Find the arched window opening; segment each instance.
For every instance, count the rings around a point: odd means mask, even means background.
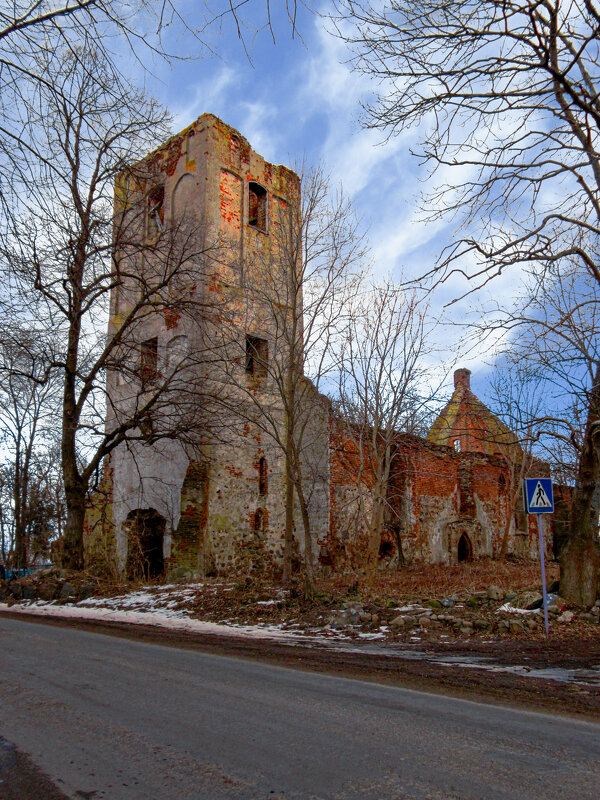
[[[155,509],[136,509],[128,515],[125,525],[128,534],[127,541],[127,573],[129,578],[133,580],[142,578],[148,580],[159,578],[163,575],[165,566],[163,552],[166,521]]]
[[[268,364],[268,342],[264,339],[250,335],[246,335],[246,372],[256,378],[262,378],[266,375]]]
[[[268,493],[268,469],[267,462],[265,457],[261,457],[259,461],[259,493],[262,497]]]
[[[470,539],[466,533],[462,533],[458,543],[457,554],[459,563],[464,562],[470,562],[473,560],[472,545]]]
[[[140,348],[140,376],[143,387],[148,384],[155,383],[158,378],[158,337],[153,337],[141,343]]]
[[[501,490],[507,489],[506,488],[506,479],[504,475],[502,474],[501,473],[498,479],[498,483]]]
[[[394,546],[392,542],[387,541],[383,541],[380,545],[379,552],[379,559],[384,559],[393,557],[394,552]]]
[[[250,181],[248,185],[248,225],[257,229],[265,233],[267,232],[267,202],[268,194],[266,189],[254,181]]]

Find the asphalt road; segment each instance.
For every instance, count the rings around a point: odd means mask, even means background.
[[[30,756],[68,797],[114,800],[220,800],[225,797],[246,800],[393,800],[498,800],[597,800],[600,795],[600,725],[301,671],[57,627],[0,618],[0,734]]]

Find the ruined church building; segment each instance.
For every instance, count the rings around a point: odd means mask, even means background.
[[[86,523],[86,559],[111,558],[124,571],[139,555],[145,576],[179,578],[250,571],[260,562],[282,565],[285,519],[285,470],[281,448],[253,425],[240,421],[234,433],[202,447],[201,458],[176,438],[120,445],[105,462],[103,483],[88,511]],[[510,433],[471,392],[469,369],[455,371],[453,395],[425,438],[399,433],[395,446],[388,504],[390,511],[380,547],[381,566],[419,561],[446,564],[498,555],[505,531],[509,532],[508,552],[525,557],[536,557],[536,535],[522,512],[516,511],[509,497],[510,467],[494,441]],[[145,234],[184,213],[193,214],[211,236],[226,244],[231,258],[220,257],[216,274],[198,276],[206,304],[215,310],[245,308],[244,270],[260,282],[260,267],[274,255],[272,229],[280,210],[300,204],[300,180],[289,168],[265,162],[239,133],[211,114],[204,114],[184,131],[173,137],[144,161],[152,177],[145,199]],[[325,574],[360,568],[367,533],[356,513],[357,446],[334,416],[326,399],[314,392],[312,445],[305,455],[314,476],[310,500],[315,566]],[[150,312],[139,329],[140,372],[160,369],[173,352],[196,347],[198,320]],[[268,380],[259,380],[260,365],[277,356],[274,332],[259,311],[246,312],[233,315],[246,353],[233,365],[237,382],[255,381],[255,394],[260,402],[274,402]],[[107,427],[124,399],[126,384],[135,379],[112,369],[107,378]],[[109,331],[118,328],[123,302],[113,290]],[[302,524],[296,521],[297,557],[303,551]],[[198,385],[207,378],[201,363],[196,364]]]

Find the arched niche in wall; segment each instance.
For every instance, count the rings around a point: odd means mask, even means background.
[[[196,187],[196,182],[194,177],[191,173],[187,173],[178,180],[171,197],[171,217],[174,224],[181,221],[185,216],[191,216],[194,212],[194,194]]]
[[[167,342],[165,354],[165,364],[168,370],[175,370],[178,366],[188,354],[188,337],[184,335],[181,335],[174,337]]]
[[[459,539],[457,547],[457,559],[459,563],[473,561],[473,549],[471,541],[466,532],[463,532]]]

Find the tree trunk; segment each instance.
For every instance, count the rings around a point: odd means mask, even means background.
[[[597,598],[598,590],[597,584],[600,565],[600,547],[598,543],[598,509],[595,499],[595,491],[600,475],[600,453],[598,452],[600,395],[600,364],[596,369],[593,386],[590,395],[587,424],[579,461],[577,479],[572,501],[569,536],[566,544],[562,550],[559,559],[561,571],[560,586],[561,595],[568,601],[581,606],[592,606]]]
[[[379,463],[376,467],[376,483],[373,491],[374,505],[369,528],[369,537],[366,570],[367,583],[371,584],[376,573],[378,564],[382,533],[385,519],[386,504],[388,496],[391,458],[390,432],[385,430],[386,443],[382,452],[377,451],[378,444],[376,440],[373,446]]]
[[[24,473],[23,464],[24,459],[22,454],[21,445],[22,437],[19,429],[16,447],[13,476],[13,494],[14,538],[13,563],[14,568],[19,569],[24,569],[27,564],[27,552],[25,532],[25,507],[24,486],[27,478]]]
[[[301,477],[300,476],[296,486],[303,524],[304,538],[304,595],[306,599],[312,600],[314,593],[314,563],[313,558],[312,535],[310,521],[310,516],[303,489]],[[295,473],[299,476],[299,471]]]
[[[295,367],[296,363],[295,344],[295,338],[292,339],[287,366],[284,402],[285,424],[285,520],[283,578],[283,585],[288,586],[291,580],[292,573],[294,510],[294,452],[296,385],[296,376]],[[295,337],[295,328],[292,335]]]
[[[84,566],[83,534],[85,515],[85,505],[86,493],[83,485],[77,486],[65,486],[67,512],[63,544],[62,563],[63,569],[82,570]]]
[[[366,569],[368,582],[371,582],[377,570],[383,525],[385,508],[385,502],[380,489],[375,492],[374,507],[369,528],[369,539]]]
[[[512,515],[507,512],[507,519],[505,522],[505,524],[498,560],[504,562],[506,559],[508,544],[512,522]]]
[[[66,505],[66,519],[62,559],[62,566],[66,569],[81,570],[84,566],[83,533],[87,481],[82,480],[77,465],[77,452],[76,439],[79,422],[79,416],[76,399],[76,376],[78,357],[78,351],[81,323],[79,314],[80,300],[79,292],[75,291],[76,301],[69,333],[63,392],[61,457]],[[80,284],[80,277],[75,284],[76,289]]]
[[[14,545],[14,567],[17,569],[25,569],[27,566],[27,552],[26,539],[24,527],[20,524],[15,525]]]
[[[402,534],[402,530],[399,524],[396,524],[394,530],[396,539],[397,551],[397,559],[396,568],[398,572],[406,566],[406,562],[403,550]]]
[[[597,589],[600,561],[600,549],[597,543],[590,538],[578,538],[569,540],[561,552],[559,560],[561,569],[560,578],[560,592],[563,597],[570,602],[580,606],[590,607],[595,603],[598,594]]]
[[[17,569],[24,569],[27,564],[27,553],[25,529],[25,512],[22,482],[23,484],[23,478],[20,461],[21,457],[19,449],[17,449],[14,468],[13,489],[14,521],[14,537],[13,566]]]
[[[291,580],[292,566],[293,537],[294,485],[292,474],[291,457],[288,444],[286,442],[285,463],[285,522],[284,545],[283,574],[283,585],[288,586]]]

